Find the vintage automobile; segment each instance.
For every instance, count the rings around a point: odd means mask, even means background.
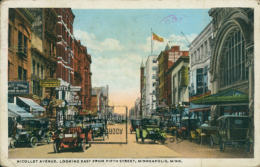
[[[53,143],[54,152],[57,153],[61,152],[60,151],[60,148],[76,148],[80,149],[80,151],[84,152],[86,147],[86,138],[85,133],[87,132],[84,132],[82,127],[78,126],[79,127],[67,127],[61,128],[56,131],[52,137]]]
[[[104,141],[106,136],[108,140],[109,136],[108,135],[107,124],[107,120],[101,119],[92,119],[88,121],[92,122],[91,123],[89,127],[91,128],[92,132],[92,140],[94,140],[94,138],[98,137],[102,137]]]
[[[200,120],[196,118],[183,118],[181,121],[181,123],[179,129],[177,130],[176,137],[179,138],[186,139],[186,137],[190,136],[190,131],[195,131],[200,125]]]
[[[190,142],[192,142],[192,140],[196,140],[199,145],[203,139],[204,140],[209,141],[210,139],[211,134],[215,134],[217,131],[218,127],[216,126],[210,126],[206,123],[204,124],[199,127],[194,131],[190,131]]]
[[[210,147],[213,148],[215,144],[219,144],[220,151],[224,153],[226,146],[233,146],[234,148],[239,147],[245,147],[246,154],[247,153],[251,153],[252,149],[253,138],[249,136],[249,125],[251,120],[249,116],[248,116],[247,116],[225,115],[227,116],[222,116],[217,119],[218,123],[218,130],[216,134],[212,134],[210,137]]]
[[[176,124],[177,123],[171,120],[167,120],[167,132],[172,134],[172,135],[176,134],[177,128],[178,130],[178,125]]]
[[[160,127],[160,117],[156,116],[152,116],[152,117],[141,119],[141,123],[139,127],[137,128],[136,129],[136,142],[138,142],[138,139],[141,138],[143,144],[145,139],[150,139],[154,141],[154,142],[160,140],[163,145],[167,138],[167,134],[165,130],[162,130],[162,127]]]
[[[140,126],[141,120],[142,119],[132,119],[131,121],[130,132],[131,134],[134,130],[135,133],[136,129],[137,128]]]
[[[35,148],[37,146],[38,142],[47,141],[48,145],[51,141],[51,137],[53,133],[50,131],[49,130],[49,119],[47,118],[27,118],[25,119],[20,121],[16,126],[18,125],[22,126],[22,129],[18,130],[20,129],[15,130],[15,134],[12,135],[12,139],[10,141],[10,146],[11,148],[15,148],[16,146],[24,144],[28,144],[33,148]]]

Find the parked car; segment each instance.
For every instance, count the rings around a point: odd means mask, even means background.
[[[49,119],[47,118],[28,118],[23,120],[22,120],[13,126],[16,126],[16,127],[13,128],[17,130],[15,130],[11,140],[10,142],[10,146],[11,148],[15,148],[16,146],[24,144],[28,144],[33,148],[35,148],[37,146],[38,142],[42,142],[42,141],[46,140],[48,144],[51,142],[51,137],[53,133],[50,131],[49,130]],[[20,126],[21,129],[20,130],[17,126]]]
[[[216,134],[212,134],[210,137],[210,147],[213,148],[215,144],[219,144],[220,151],[224,153],[226,146],[230,146],[235,148],[238,147],[244,147],[246,152],[247,153],[251,152],[252,148],[253,138],[249,136],[249,127],[251,119],[249,116],[242,116],[229,115],[225,116],[222,116],[217,119],[218,123],[218,130]]]
[[[132,119],[131,121],[130,132],[131,134],[134,130],[135,133],[136,129],[137,128],[140,126],[141,120],[142,119]]]
[[[83,128],[78,126],[79,127],[65,127],[56,131],[52,137],[53,141],[54,141],[53,146],[55,154],[60,152],[60,148],[78,148],[79,150],[84,152],[86,147],[86,138],[85,133],[83,130]]]
[[[172,135],[176,134],[177,128],[178,130],[178,125],[176,124],[177,123],[171,120],[167,120],[167,132],[172,134]]]
[[[192,140],[196,140],[199,145],[203,139],[204,140],[209,141],[210,139],[211,134],[215,134],[217,131],[218,127],[216,126],[210,126],[206,123],[204,124],[199,127],[194,131],[190,131],[190,142],[192,142]]]
[[[196,118],[183,118],[181,121],[181,123],[179,129],[177,131],[176,137],[179,138],[187,139],[185,138],[189,136],[190,136],[190,131],[195,131],[200,125],[200,120]]]
[[[165,130],[161,130],[160,123],[160,117],[156,116],[153,116],[153,117],[141,119],[141,123],[139,127],[137,128],[136,129],[136,142],[138,142],[138,139],[141,138],[143,144],[145,139],[150,139],[154,141],[154,143],[157,139],[157,141],[161,141],[162,144],[164,144],[164,143],[167,138],[167,134]]]
[[[102,137],[103,139],[104,141],[106,136],[108,140],[109,137],[108,134],[107,126],[106,121],[107,123],[107,120],[101,119],[90,119],[92,120],[88,120],[91,122],[90,127],[92,131],[92,140],[94,140],[94,138],[98,137]]]

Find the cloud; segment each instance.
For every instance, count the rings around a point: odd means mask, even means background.
[[[197,37],[197,34],[193,33],[192,34],[186,35],[186,38],[183,35],[175,35],[175,34],[172,34],[172,35],[171,34],[169,38],[165,38],[163,37],[164,38],[164,42],[157,42],[157,41],[153,41],[153,52],[158,54],[160,51],[163,51],[165,49],[165,47],[169,40],[170,42],[169,44],[170,46],[179,45],[181,50],[188,50],[189,48],[188,48],[189,42],[192,42]],[[151,52],[151,36],[148,37],[146,40],[146,43],[145,44],[141,44],[139,47],[141,48],[144,52]],[[189,42],[186,39],[187,38],[189,40]]]
[[[97,53],[97,51],[102,52],[109,50],[121,50],[125,47],[119,44],[121,42],[116,39],[114,39],[108,38],[101,42],[97,40],[94,34],[90,34],[85,31],[81,31],[80,29],[74,31],[74,35],[78,41],[80,39],[82,44],[88,46],[86,47],[95,53]]]

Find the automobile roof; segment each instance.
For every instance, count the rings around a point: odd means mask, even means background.
[[[231,115],[224,115],[226,116],[222,116],[217,119],[217,121],[226,120],[224,119],[231,118],[251,118],[249,116],[245,116]]]

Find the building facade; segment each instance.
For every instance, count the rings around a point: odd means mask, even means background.
[[[211,51],[210,42],[212,41],[213,37],[213,29],[212,22],[210,22],[198,36],[193,40],[189,46],[190,62],[190,83],[189,81],[190,90],[189,99],[190,103],[190,107],[189,111],[192,118],[199,118],[202,124],[206,121],[209,121],[211,117],[210,112],[211,106],[209,105],[197,105],[191,102],[194,100],[198,100],[197,99],[203,98],[211,94],[210,74],[208,70],[210,65],[211,57]]]
[[[57,98],[60,99],[65,100],[68,102],[72,100],[69,88],[72,85],[74,85],[74,70],[73,66],[74,58],[73,47],[74,49],[73,23],[75,17],[70,8],[55,8],[55,12],[57,13],[58,17],[58,21],[56,26],[56,30],[58,39],[56,52],[57,58],[57,71],[56,78],[61,81],[60,82],[60,86],[64,89],[57,91]]]
[[[38,102],[43,99],[47,99],[51,100],[56,99],[56,93],[55,88],[47,87],[41,87],[40,82],[42,80],[56,79],[57,58],[56,55],[57,36],[56,31],[56,24],[58,20],[58,16],[53,8],[27,8],[30,12],[37,20],[32,24],[32,50],[31,48],[32,54],[32,62],[31,66],[32,72],[31,76],[32,80],[32,85],[33,99]]]
[[[145,87],[146,85],[146,106],[145,111],[146,115],[151,115],[151,114],[156,108],[156,102],[155,104],[156,98],[156,92],[155,94],[156,88],[156,73],[158,68],[157,61],[157,56],[155,55],[151,56],[148,56],[145,66],[146,82]]]
[[[92,100],[91,91],[91,76],[92,74],[90,70],[90,66],[92,62],[91,60],[91,56],[87,53],[87,48],[84,46],[82,46],[80,41],[75,39],[74,42],[74,84],[75,86],[79,86],[81,87],[81,91],[77,93],[79,97],[79,99],[82,102],[80,108],[81,108],[80,113],[81,114],[87,114],[87,112],[82,112],[87,110],[90,111],[91,109],[91,98]]]
[[[229,98],[229,102],[225,103],[221,101],[216,101],[211,108],[211,118],[218,117],[224,115],[248,115],[254,117],[254,45],[254,8],[214,8],[209,11],[209,15],[213,18],[213,39],[211,43],[212,51],[212,57],[209,71],[211,74],[211,94],[227,91],[232,89],[239,94],[239,98],[237,98],[236,94]]]
[[[145,71],[144,72],[145,68],[145,67],[143,63],[143,59],[140,67],[140,115],[141,117],[144,111],[142,111],[143,107],[142,106],[142,98],[143,100],[142,95],[142,91],[145,85],[144,86]]]
[[[170,47],[169,44],[167,44],[165,50],[162,52],[160,54],[157,59],[159,63],[159,104],[163,104],[164,103],[169,106],[170,106],[172,101],[171,98],[172,97],[171,92],[171,75],[166,75],[167,72],[170,67],[177,61],[180,56],[188,56],[190,52],[186,51],[180,51],[180,47],[178,46],[174,46]]]

